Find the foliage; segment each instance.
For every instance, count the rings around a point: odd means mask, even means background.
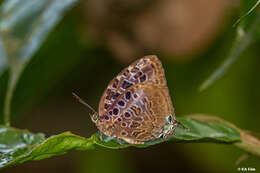
[[[256,8],[259,5],[260,1],[258,0],[257,1],[250,10],[246,9],[250,4],[245,4],[242,9],[241,16],[234,25],[235,26],[238,24],[236,28],[236,37],[233,43],[233,45],[227,58],[226,59],[218,69],[207,79],[202,83],[199,89],[201,91],[205,90],[207,88],[211,85],[226,72],[231,65],[235,62],[248,47],[256,41],[259,40],[259,36],[260,16],[260,10]]]
[[[93,135],[89,138],[85,138],[80,136],[75,135],[69,132],[65,132],[61,134],[45,138],[43,134],[34,134],[27,131],[15,129],[10,127],[6,127],[2,126],[0,129],[0,139],[1,145],[0,152],[2,153],[0,161],[0,167],[7,167],[7,166],[20,164],[27,161],[35,160],[39,160],[63,154],[71,150],[87,150],[102,147],[113,149],[125,148],[131,146],[131,145],[125,143],[120,145],[115,139],[107,141],[110,138],[103,137],[104,142],[100,140],[98,134]],[[178,119],[188,128],[188,131],[178,127],[176,131],[176,135],[170,138],[169,140],[175,142],[211,142],[230,143],[239,142],[241,138],[239,131],[229,125],[224,124],[216,121],[208,122],[199,120],[199,116],[195,118],[187,117],[183,118]],[[138,147],[146,147],[163,142],[163,139],[160,139],[143,144],[145,145],[132,145]]]
[[[4,1],[1,7],[0,12],[1,19],[0,26],[0,55],[2,55],[0,61],[2,63],[0,66],[0,75],[7,67],[10,71],[9,83],[5,101],[4,116],[5,125],[9,125],[10,121],[10,109],[12,95],[14,91],[17,81],[24,68],[26,64],[33,56],[36,51],[37,51],[47,35],[51,30],[59,21],[64,14],[64,12],[74,4],[77,0],[53,1],[49,0],[41,1],[32,1],[28,0],[18,1],[13,0],[9,1]]]
[[[4,119],[5,125],[0,126],[0,168],[16,165],[29,161],[43,159],[59,155],[64,154],[71,150],[85,150],[103,147],[114,149],[124,148],[132,146],[123,142],[123,146],[114,140],[104,137],[106,142],[100,141],[98,134],[94,134],[89,139],[66,132],[46,138],[43,133],[34,134],[26,130],[20,130],[10,126],[10,116],[12,96],[20,76],[28,63],[40,47],[50,32],[54,28],[69,9],[75,4],[76,0],[67,0],[63,1],[55,0],[34,1],[26,0],[6,0],[1,4],[0,13],[1,18],[0,23],[0,77],[3,77],[5,72],[8,71],[9,79],[4,104]],[[230,144],[234,145],[249,153],[260,156],[260,142],[255,136],[248,132],[242,130],[229,123],[217,118],[210,116],[190,116],[178,119],[188,128],[188,132],[181,128],[177,128],[176,135],[166,140],[174,142],[208,142]],[[260,4],[259,0],[252,5],[244,2],[239,23],[236,29],[237,36],[236,37],[229,55],[225,61],[217,71],[212,74],[200,87],[201,91],[205,89],[219,78],[238,58],[245,50],[257,40],[259,40],[260,13],[256,6]],[[157,140],[148,142],[143,145],[132,145],[135,147],[147,147],[164,142],[163,138]]]

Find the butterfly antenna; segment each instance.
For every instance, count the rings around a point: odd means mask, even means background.
[[[89,105],[77,95],[73,92],[72,93],[73,97],[80,103],[92,110],[93,112],[97,114],[97,112]]]

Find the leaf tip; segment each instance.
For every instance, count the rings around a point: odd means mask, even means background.
[[[199,85],[198,92],[202,92],[210,86],[212,82],[209,81],[211,80],[206,79],[208,80],[204,81],[200,86]]]

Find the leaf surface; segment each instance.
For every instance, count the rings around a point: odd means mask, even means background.
[[[73,134],[70,132],[66,132],[46,138],[42,133],[36,134],[31,133],[25,130],[19,130],[14,128],[2,126],[0,129],[0,167],[5,167],[13,165],[17,165],[27,161],[39,160],[64,154],[71,150],[82,150],[97,149],[101,147],[116,149],[124,148],[132,146],[140,148],[147,147],[167,141],[170,142],[203,142],[226,143],[230,143],[239,142],[241,139],[240,132],[235,128],[227,124],[220,121],[208,121],[206,118],[196,117],[182,117],[177,119],[188,129],[186,130],[180,127],[175,130],[176,134],[166,140],[164,139],[159,139],[147,142],[145,144],[137,145],[128,144],[123,141],[119,142],[118,140],[107,137],[103,135],[103,142],[100,139],[97,133],[88,138],[83,137]]]

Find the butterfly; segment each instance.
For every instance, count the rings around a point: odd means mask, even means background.
[[[159,59],[154,55],[150,55],[137,60],[123,70],[109,83],[100,100],[98,112],[94,113],[91,117],[92,121],[95,123],[101,134],[104,134],[109,137],[114,138],[121,139],[131,144],[144,144],[145,142],[160,138],[166,138],[174,134],[176,127],[180,125],[184,127],[181,123],[176,120],[172,103],[169,93],[163,67]],[[82,103],[89,107],[85,102],[81,100],[76,94],[73,95]],[[94,112],[96,111],[91,108]]]

